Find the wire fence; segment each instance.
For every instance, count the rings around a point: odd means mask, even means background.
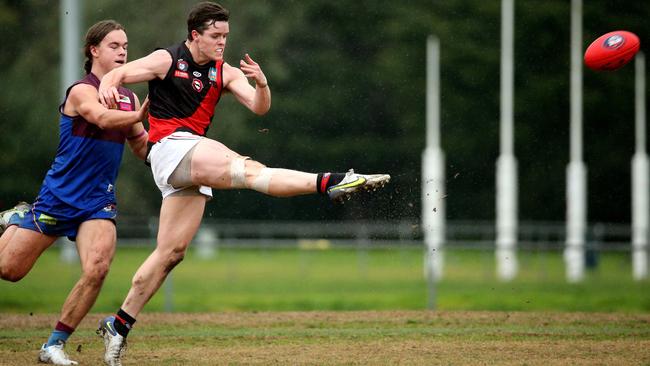
[[[381,249],[408,246],[423,246],[423,234],[419,221],[338,221],[316,222],[294,221],[242,221],[205,219],[193,241],[197,244],[213,242],[221,246],[279,248],[302,246],[363,247],[367,249]],[[492,250],[495,246],[495,222],[485,221],[448,221],[445,228],[446,246],[461,249],[475,249]],[[563,222],[521,222],[518,229],[518,248],[522,250],[559,250],[565,247],[566,228]],[[586,250],[627,251],[631,250],[631,228],[629,224],[607,223],[592,223],[586,229]],[[158,217],[142,218],[133,217],[120,219],[118,223],[118,246],[145,246],[154,245],[158,226]]]

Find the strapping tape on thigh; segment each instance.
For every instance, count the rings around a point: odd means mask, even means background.
[[[231,180],[231,188],[246,188],[245,158],[237,157],[232,160],[230,168]]]

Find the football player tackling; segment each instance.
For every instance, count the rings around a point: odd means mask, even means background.
[[[146,105],[141,110],[137,97],[127,88],[118,89],[119,98],[115,109],[108,109],[99,103],[97,89],[104,74],[126,63],[128,41],[124,28],[113,20],[97,22],[86,34],[85,52],[87,59],[85,64],[86,76],[68,88],[63,102],[60,106],[60,139],[55,160],[46,175],[37,198],[32,205],[22,204],[0,214],[0,278],[15,282],[26,276],[38,258],[59,236],[66,236],[76,242],[82,269],[81,277],[69,294],[62,308],[60,318],[48,340],[41,348],[38,361],[60,365],[78,364],[69,358],[63,349],[67,340],[95,302],[107,274],[115,251],[116,239],[115,221],[117,210],[114,187],[122,157],[125,142],[128,142],[135,155],[144,160],[146,152],[147,133],[141,122],[146,115]]]

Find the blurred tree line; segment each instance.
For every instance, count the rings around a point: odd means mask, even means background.
[[[228,96],[221,98],[209,136],[272,167],[283,167],[311,171],[389,172],[394,179],[384,192],[369,199],[334,205],[314,195],[281,200],[246,191],[216,191],[205,215],[227,219],[354,219],[375,218],[420,220],[421,154],[425,144],[425,45],[428,35],[437,35],[441,43],[441,91],[442,143],[447,159],[447,216],[451,219],[494,219],[495,164],[498,153],[500,42],[500,0],[394,1],[379,0],[237,1],[223,0],[231,15],[226,61],[235,66],[246,52],[261,65],[269,80],[273,97],[272,111],[262,117],[255,116]],[[565,220],[565,171],[569,156],[569,128],[570,0],[517,0],[515,14],[515,152],[519,165],[519,207],[521,220]],[[4,40],[0,60],[0,126],[0,209],[11,206],[18,200],[33,200],[56,151],[58,131],[58,108],[64,88],[59,80],[61,18],[58,1],[30,0],[1,0],[0,5],[0,28]],[[616,72],[600,73],[584,70],[584,155],[588,170],[589,221],[626,222],[630,221],[630,163],[634,148],[634,66],[630,65]],[[195,1],[83,1],[83,32],[96,21],[112,17],[127,27],[130,61],[182,40],[186,35],[186,14]],[[601,34],[620,28],[635,32],[643,42],[650,37],[650,3],[592,0],[584,2],[583,48]],[[117,188],[121,215],[157,215],[161,198],[147,167],[126,152]],[[131,86],[143,100],[146,93],[146,84]]]

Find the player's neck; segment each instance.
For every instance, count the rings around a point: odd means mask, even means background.
[[[103,77],[108,71],[107,71],[102,68],[98,66],[93,65],[93,66],[91,69],[91,73],[95,75],[100,81]]]
[[[192,57],[193,62],[199,65],[203,65],[211,61],[211,60],[203,55],[202,54],[199,50],[197,45],[195,42],[185,41],[185,44],[189,50]]]

